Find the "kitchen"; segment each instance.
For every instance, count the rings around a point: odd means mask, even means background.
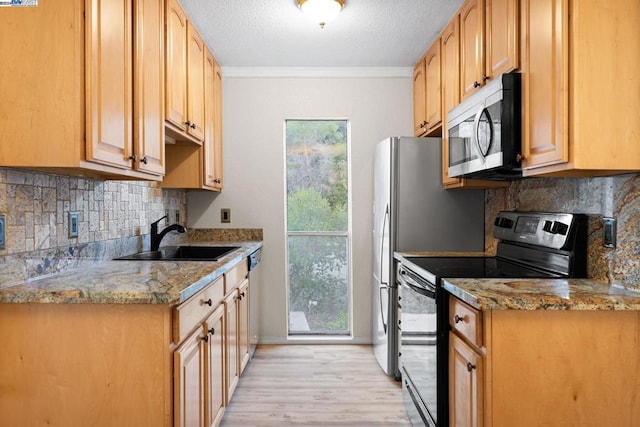
[[[318,71],[302,78],[295,76],[268,77],[268,69],[260,75],[242,75],[242,70],[230,67],[224,74],[224,191],[218,195],[164,189],[142,182],[103,181],[8,169],[0,169],[0,213],[9,213],[11,205],[19,208],[21,221],[7,217],[7,245],[3,253],[3,270],[19,275],[56,272],[66,262],[56,248],[78,247],[85,251],[95,251],[108,260],[121,246],[136,245],[141,234],[146,234],[150,223],[164,215],[167,209],[175,218],[175,210],[190,229],[229,227],[218,221],[220,208],[231,208],[233,228],[263,229],[265,258],[262,264],[262,283],[269,283],[269,291],[262,293],[262,306],[272,308],[263,323],[263,342],[279,343],[286,339],[285,277],[284,231],[280,213],[284,202],[281,140],[283,117],[347,117],[351,120],[353,140],[351,160],[357,173],[352,174],[353,217],[365,219],[353,223],[353,247],[372,247],[370,208],[372,204],[373,144],[388,136],[413,134],[411,72],[386,70],[384,74],[354,75],[345,70],[339,75],[328,78]],[[500,210],[531,210],[587,213],[592,217],[589,235],[589,277],[612,282],[620,281],[631,287],[637,287],[640,274],[637,261],[637,235],[640,198],[638,175],[629,174],[602,178],[534,178],[511,182],[510,187],[485,190],[485,232],[488,252],[495,252],[495,241],[491,236],[493,219]],[[353,343],[370,343],[372,255],[364,251],[354,251],[353,265],[363,266],[353,272],[353,289],[362,298],[354,299]],[[618,220],[617,249],[603,248],[601,217],[614,217]],[[80,240],[70,240],[64,228],[66,210],[80,210]],[[39,251],[27,268],[19,263],[21,254]],[[267,212],[266,218],[256,218],[254,212]],[[637,39],[629,41],[629,52],[639,51],[632,49]],[[29,199],[41,200],[42,204],[28,205]],[[42,222],[43,213],[54,220]],[[455,11],[456,5],[451,7],[447,20]],[[350,12],[348,3],[343,13]],[[11,80],[3,74],[3,82]]]

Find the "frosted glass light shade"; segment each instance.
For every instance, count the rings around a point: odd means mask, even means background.
[[[322,29],[326,23],[335,19],[344,6],[344,0],[298,0],[298,6],[306,16],[314,22],[319,24]]]

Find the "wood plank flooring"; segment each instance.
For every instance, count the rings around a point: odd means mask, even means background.
[[[386,376],[376,362],[371,346],[361,345],[267,345],[258,347],[255,356],[245,371],[222,421],[221,427],[250,426],[260,427],[293,425],[314,426],[410,426],[402,402],[401,384]]]

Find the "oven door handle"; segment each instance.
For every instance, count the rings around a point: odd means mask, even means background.
[[[415,285],[406,280],[401,278],[400,281],[401,285],[405,285],[406,286],[412,290],[422,295],[430,298],[435,300],[436,299],[436,295],[435,291],[418,286]]]
[[[484,105],[481,105],[478,111],[475,116],[474,120],[472,136],[472,139],[477,149],[478,155],[481,160],[483,164],[486,162],[486,158],[480,146],[479,137],[478,138],[479,124],[480,120],[485,109]]]

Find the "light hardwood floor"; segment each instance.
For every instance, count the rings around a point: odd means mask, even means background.
[[[401,384],[383,374],[375,359],[371,346],[357,345],[269,345],[258,347],[254,358],[248,366],[221,423],[221,427],[250,426],[282,426],[286,425],[325,426],[343,425],[354,426],[410,426],[402,402]]]

